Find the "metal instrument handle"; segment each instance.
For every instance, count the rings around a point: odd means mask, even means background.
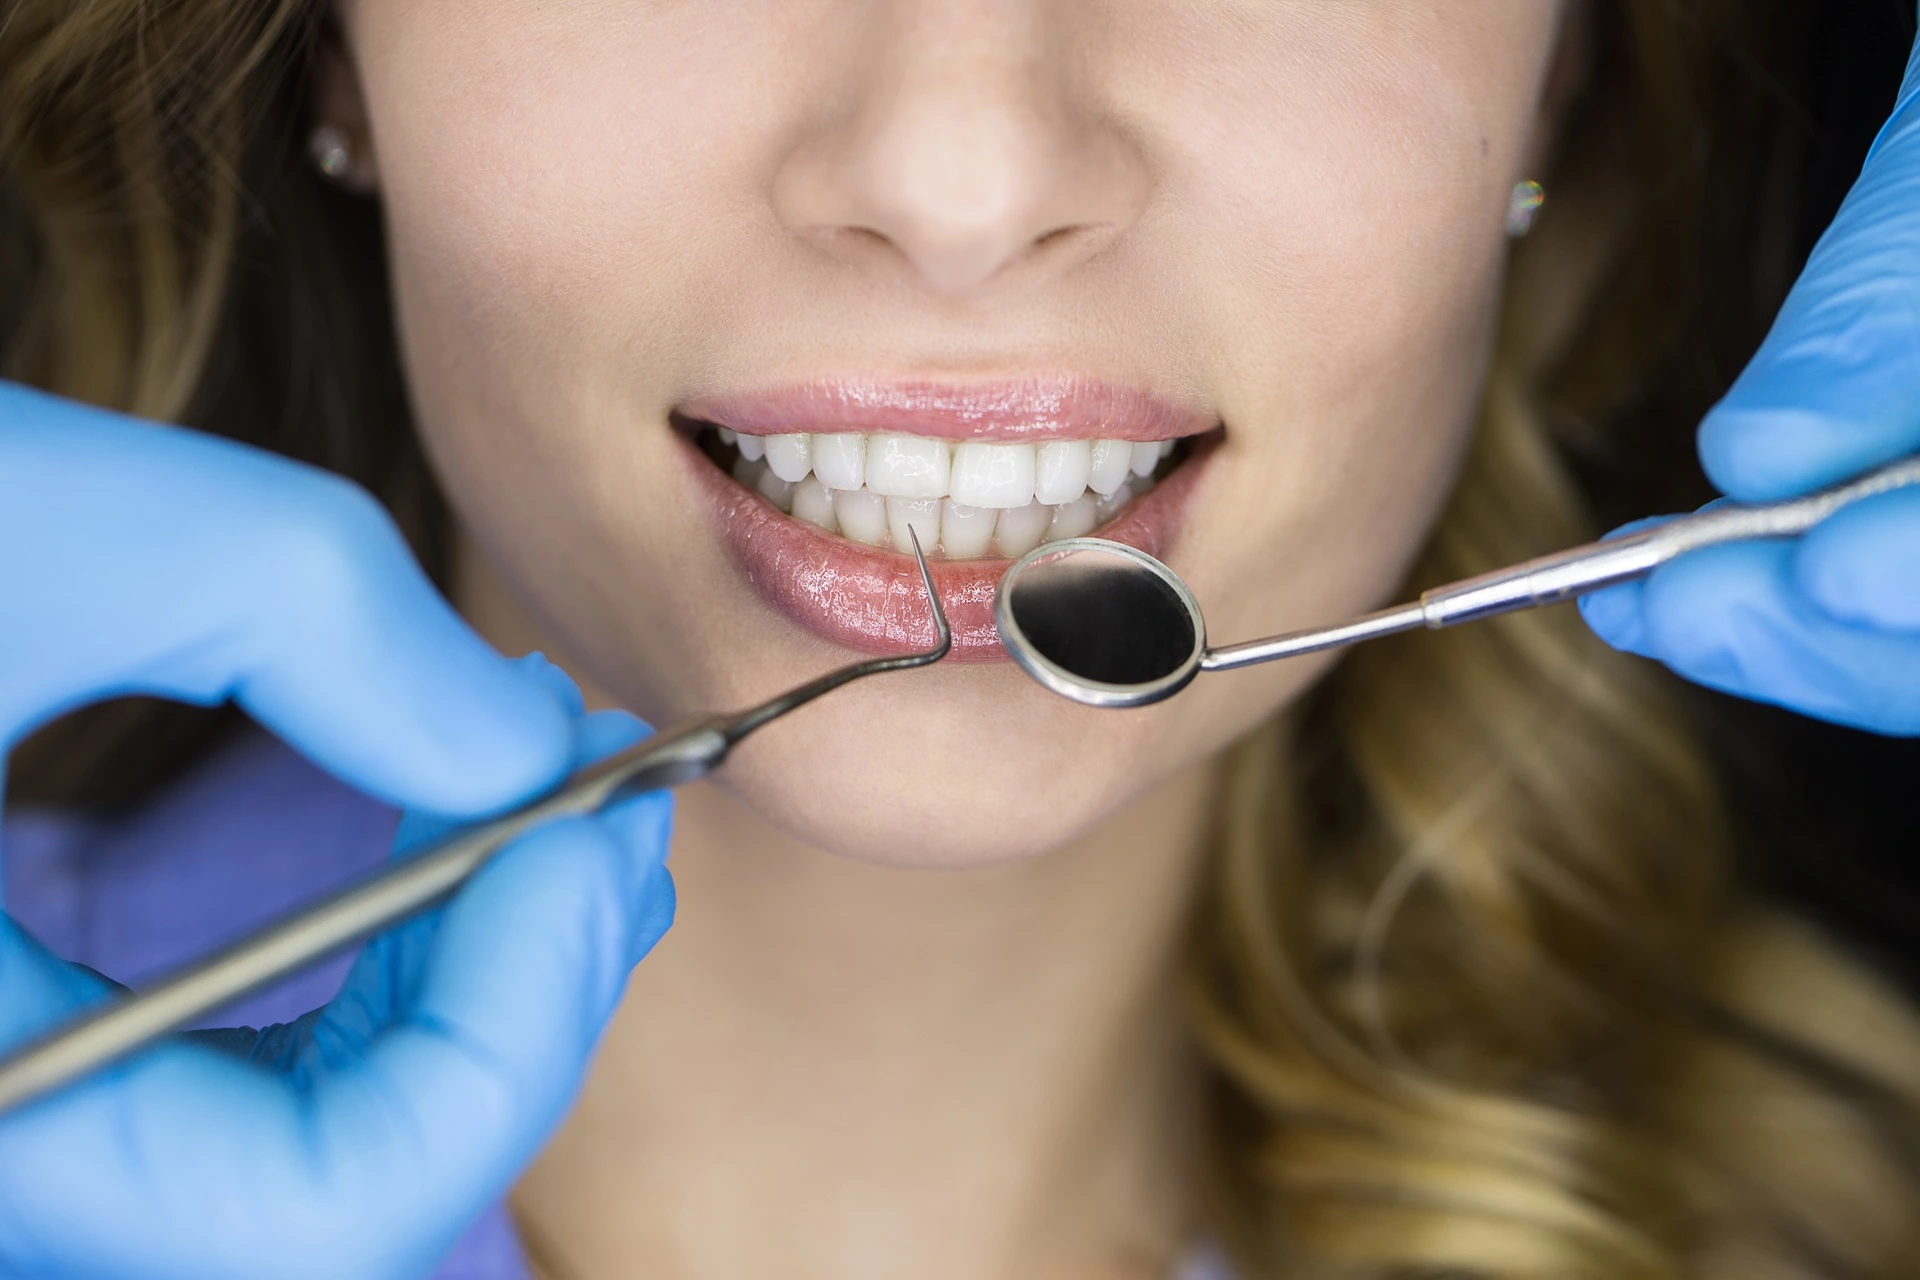
[[[933,620],[935,645],[923,652],[871,659],[835,670],[735,715],[702,717],[671,728],[575,773],[550,795],[525,808],[453,833],[422,850],[138,992],[119,997],[0,1058],[0,1114],[107,1064],[329,954],[356,943],[446,898],[510,841],[550,819],[593,813],[629,797],[695,780],[717,769],[734,745],[768,723],[857,679],[937,663],[951,650],[951,630],[916,535],[909,536]]]
[[[1774,504],[1721,504],[1630,535],[1566,550],[1424,592],[1418,602],[1389,608],[1342,624],[1297,631],[1209,650],[1200,664],[1204,671],[1226,671],[1337,648],[1420,628],[1439,629],[1479,619],[1568,601],[1593,591],[1644,577],[1660,565],[1686,552],[1721,543],[1801,535],[1853,502],[1920,483],[1920,456],[1900,460],[1855,480],[1800,498]]]
[[[1596,590],[1641,578],[1681,554],[1722,543],[1800,536],[1849,504],[1920,483],[1920,457],[1910,457],[1885,466],[1860,478],[1801,498],[1770,504],[1722,504],[1631,535],[1566,550],[1426,592],[1419,599],[1426,626],[1437,629],[1509,612],[1565,602]]]
[[[549,797],[506,818],[457,831],[404,860],[398,861],[133,995],[112,1000],[0,1060],[0,1113],[121,1057],[323,957],[365,940],[383,929],[446,898],[509,842],[552,818],[590,813],[619,798],[678,784],[706,774],[723,758],[727,747],[726,722],[706,717],[657,735],[576,774]]]

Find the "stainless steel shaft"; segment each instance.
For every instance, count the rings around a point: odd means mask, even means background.
[[[1389,608],[1337,626],[1309,629],[1210,650],[1202,660],[1202,670],[1221,671],[1347,646],[1383,636],[1423,628],[1438,629],[1511,612],[1567,602],[1594,591],[1641,578],[1680,555],[1724,543],[1799,536],[1854,502],[1920,483],[1920,458],[1911,456],[1854,480],[1801,498],[1771,504],[1721,504],[1630,535],[1573,548],[1424,592],[1418,602]]]
[[[166,978],[146,990],[114,1000],[0,1060],[0,1114],[116,1060],[326,956],[353,945],[445,899],[507,844],[539,825],[558,817],[594,812],[619,794],[653,790],[704,772],[726,752],[724,723],[704,718],[650,739],[578,773],[551,796],[501,819],[461,831]]]
[[[1906,458],[1849,482],[1798,499],[1766,504],[1723,503],[1627,536],[1570,549],[1427,592],[1420,598],[1426,625],[1435,629],[1517,610],[1561,603],[1604,588],[1640,578],[1682,554],[1725,543],[1800,536],[1851,504],[1920,482],[1920,458]]]

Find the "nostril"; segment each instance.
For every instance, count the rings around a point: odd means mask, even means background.
[[[954,64],[920,44],[917,65],[892,65],[847,106],[797,138],[773,175],[772,201],[777,217],[803,239],[851,267],[896,275],[948,296],[1006,281],[1014,271],[1024,280],[1067,270],[1096,253],[1141,214],[1152,179],[1145,158],[1117,127],[1073,101],[1065,86],[1037,73],[1032,58],[1008,56],[998,68]]]
[[[873,227],[854,225],[816,225],[796,227],[799,234],[838,260],[850,264],[858,264],[864,260],[898,256],[897,247],[889,237]]]
[[[989,219],[963,220],[957,216],[936,227],[902,216],[893,220],[890,231],[867,225],[829,225],[798,228],[803,237],[843,264],[882,272],[904,274],[937,294],[961,294],[997,279],[1006,269],[1028,260],[1055,259],[1079,240],[1083,227],[1057,227],[1033,239],[1008,235],[1005,225]]]

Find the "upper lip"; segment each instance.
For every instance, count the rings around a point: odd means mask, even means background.
[[[797,433],[899,433],[956,440],[1102,439],[1161,440],[1202,433],[1217,425],[1214,417],[1151,392],[1077,375],[1044,375],[989,381],[826,379],[781,386],[755,392],[698,397],[679,406],[676,414],[750,435]]]

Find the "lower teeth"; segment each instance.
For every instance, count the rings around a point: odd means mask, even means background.
[[[745,456],[733,439],[707,432],[703,441],[709,454],[730,470],[734,479],[784,513],[856,543],[905,551],[911,529],[927,552],[937,548],[950,560],[980,559],[993,555],[1015,558],[1045,542],[1085,535],[1113,519],[1131,500],[1154,487],[1159,475],[1132,476],[1106,497],[1089,490],[1070,502],[1059,504],[1030,503],[1018,508],[996,509],[958,505],[949,498],[912,499],[874,495],[866,488],[831,490],[812,473],[795,483],[775,475],[761,449],[748,446],[754,457]]]

